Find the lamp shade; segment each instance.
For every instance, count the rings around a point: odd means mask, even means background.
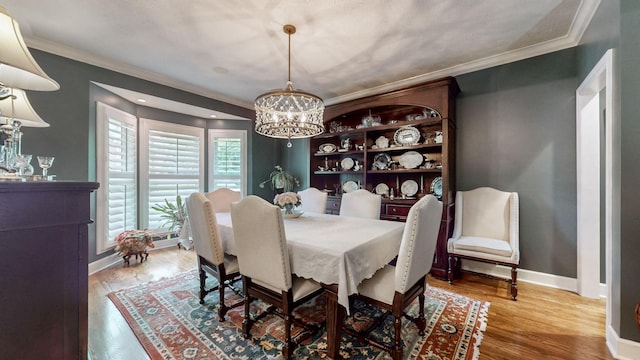
[[[21,126],[30,127],[48,127],[51,125],[44,121],[35,111],[29,102],[25,91],[21,89],[9,89],[9,93],[14,95],[16,99],[10,98],[0,101],[0,120],[4,123],[11,123],[14,119],[20,122]]]
[[[3,86],[33,90],[50,91],[60,89],[59,84],[48,76],[40,67],[36,62],[30,53],[21,35],[18,24],[11,16],[9,16],[4,8],[0,7],[0,82]]]

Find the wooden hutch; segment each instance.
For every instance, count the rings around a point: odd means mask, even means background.
[[[404,221],[411,206],[422,196],[433,193],[443,202],[443,214],[435,257],[431,272],[435,277],[446,278],[447,270],[447,256],[446,245],[453,229],[455,184],[455,104],[459,88],[454,78],[450,77],[403,89],[328,106],[324,114],[326,132],[310,140],[310,186],[330,192],[327,212],[337,214],[339,210],[341,193],[360,187],[382,195],[381,219]]]

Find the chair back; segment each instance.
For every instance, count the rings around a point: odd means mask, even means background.
[[[301,207],[303,211],[307,212],[322,213],[326,213],[326,207],[328,195],[326,192],[321,191],[314,187],[310,187],[306,189],[299,191],[298,194],[301,198]]]
[[[399,253],[396,264],[395,277],[395,290],[403,294],[425,275],[430,271],[432,265],[441,222],[443,205],[434,195],[426,195],[413,205],[409,211],[402,238]]]
[[[370,192],[364,189],[359,189],[348,193],[344,193],[342,196],[340,210],[340,216],[358,217],[363,218],[380,219],[381,196]]]
[[[215,265],[221,265],[224,261],[224,253],[219,232],[217,221],[212,203],[202,193],[196,192],[190,195],[187,199],[187,211],[190,227],[196,253],[210,262]]]
[[[292,280],[289,257],[281,209],[254,195],[251,195],[231,205],[231,216],[235,241],[237,248],[240,273],[265,286],[282,291],[286,291],[292,288]]]
[[[230,203],[241,200],[241,193],[227,188],[220,188],[210,192],[205,193],[205,196],[212,202],[215,212],[230,212]]]
[[[517,236],[517,224],[513,224],[513,221],[517,221],[518,201],[518,194],[514,192],[506,192],[488,187],[481,187],[468,191],[458,191],[456,194],[456,216],[453,237],[468,236],[487,238],[511,242],[514,236]]]

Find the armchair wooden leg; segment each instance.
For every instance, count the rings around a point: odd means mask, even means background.
[[[448,265],[449,263],[447,274],[447,279],[449,284],[452,284],[453,282],[453,271],[455,264],[455,260],[454,256],[449,255],[448,260]]]
[[[516,301],[518,291],[517,282],[517,267],[514,265],[511,270],[511,300]]]
[[[292,352],[293,348],[291,341],[291,315],[289,314],[284,314],[285,335],[285,339],[284,346],[282,352],[283,355],[286,360],[290,359],[292,355],[293,351]]]
[[[246,289],[249,289],[249,284],[246,278],[243,275],[243,289],[245,289],[244,304],[244,317],[242,325],[243,332],[244,338],[249,338],[250,334],[251,321],[250,316],[250,305],[251,299]]]

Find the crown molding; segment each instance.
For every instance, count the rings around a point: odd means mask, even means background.
[[[24,37],[25,41],[29,47],[88,64],[117,72],[188,92],[224,102],[249,109],[253,109],[255,104],[234,98],[184,82],[170,78],[165,75],[149,71],[136,67],[108,60],[80,50],[57,43],[33,37]]]

